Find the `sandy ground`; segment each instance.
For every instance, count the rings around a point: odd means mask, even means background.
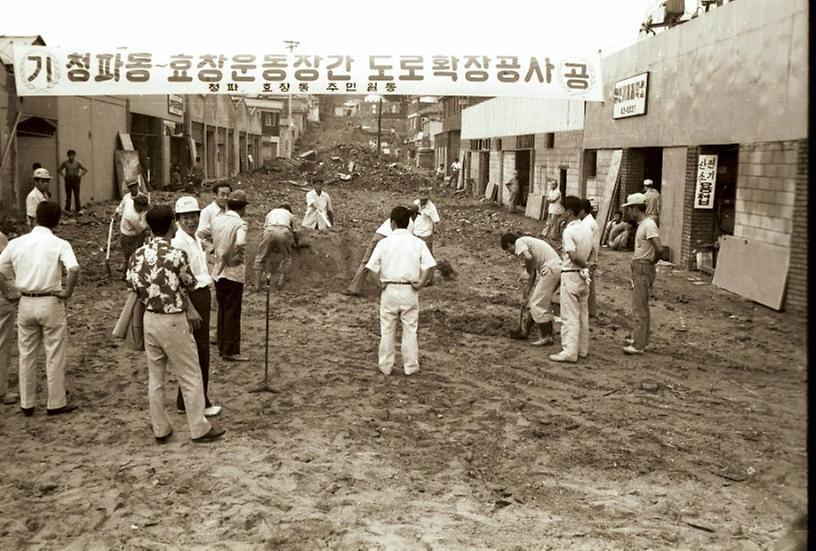
[[[1,406],[0,425],[4,456],[0,464],[0,548],[441,549],[768,549],[807,503],[805,324],[714,288],[707,277],[660,266],[653,303],[653,343],[649,354],[631,359],[621,352],[630,316],[627,254],[602,250],[598,275],[599,317],[592,321],[591,356],[577,365],[552,364],[546,357],[557,348],[540,349],[506,338],[517,317],[519,264],[498,248],[499,233],[511,229],[539,232],[542,224],[473,200],[443,195],[436,201],[445,224],[435,254],[452,262],[460,277],[422,291],[420,323],[421,372],[407,379],[398,369],[387,379],[377,371],[378,318],[376,288],[357,300],[341,294],[368,240],[391,206],[412,196],[396,182],[391,192],[329,186],[339,219],[337,233],[309,237],[312,247],[297,252],[292,282],[271,297],[271,372],[276,394],[250,394],[263,375],[264,295],[244,295],[244,351],[254,360],[248,364],[229,364],[213,359],[210,396],[225,409],[215,422],[228,430],[224,440],[207,446],[191,444],[185,418],[174,412],[175,383],[166,396],[176,432],[168,445],[155,445],[147,411],[147,375],[144,357],[110,338],[110,332],[124,300],[124,283],[106,280],[101,245],[112,204],[93,207],[93,215],[59,229],[73,243],[86,273],[69,309],[70,341],[67,382],[76,414],[47,418],[42,381],[35,417],[23,417],[16,406]],[[259,176],[242,184],[251,191],[251,242],[256,243],[265,210],[287,197],[302,215],[303,192]]]

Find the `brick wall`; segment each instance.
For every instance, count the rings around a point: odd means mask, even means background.
[[[619,179],[621,183],[620,192],[620,198],[623,202],[628,195],[634,193],[642,192],[645,168],[646,153],[642,150],[634,149],[624,149],[622,154]]]
[[[615,150],[596,150],[596,177],[587,177],[586,182],[586,186],[585,197],[591,200],[595,205],[599,205],[603,197],[605,190],[607,176],[609,172],[612,157]],[[612,197],[613,210],[616,210],[619,203],[616,197]]]
[[[496,184],[499,190],[497,196],[501,198],[502,166],[502,152],[494,150],[490,152],[489,173],[489,182]]]
[[[700,153],[700,147],[689,147],[687,151],[685,185],[683,201],[683,219],[682,242],[679,264],[687,269],[694,269],[696,265],[696,251],[701,244],[711,244],[716,218],[713,210],[694,209],[694,198],[696,183],[698,157]]]
[[[567,167],[567,194],[580,194],[581,174],[583,147],[583,131],[574,131],[556,132],[554,136],[553,148],[546,148],[545,134],[535,134],[534,184],[529,191],[536,193],[542,193],[547,190],[546,179],[551,178],[558,181],[561,167]]]
[[[785,306],[786,310],[802,315],[807,316],[808,236],[808,176],[809,172],[808,139],[798,140],[796,151],[797,155],[797,162],[795,182],[795,194],[796,200],[794,206],[791,245],[790,265]]]
[[[734,232],[735,236],[781,246],[790,246],[794,215],[794,199],[796,195],[797,173],[799,149],[797,141],[787,141],[750,144],[740,146],[737,180],[736,214]]]

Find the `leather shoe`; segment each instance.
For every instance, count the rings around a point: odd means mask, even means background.
[[[211,429],[204,435],[198,438],[192,438],[193,442],[198,443],[206,443],[214,441],[220,438],[227,432],[223,429],[216,429],[215,427],[211,427]]]
[[[233,362],[248,362],[251,360],[247,357],[236,354],[234,355],[228,355],[222,356],[222,359],[226,361]]]
[[[13,393],[8,393],[2,397],[2,403],[5,405],[12,405],[16,404],[19,400],[19,396]]]
[[[25,416],[30,417],[34,414],[34,407],[28,408],[22,408],[21,406],[20,410]]]
[[[219,415],[223,407],[219,406],[211,405],[212,406],[204,408],[204,413],[205,417],[214,417]]]
[[[168,442],[170,437],[173,433],[172,428],[166,435],[159,437],[155,438],[157,443],[162,445],[167,443]]]
[[[51,416],[53,415],[57,415],[69,413],[77,409],[77,406],[73,405],[67,405],[62,407],[53,409],[47,409],[47,415]]]

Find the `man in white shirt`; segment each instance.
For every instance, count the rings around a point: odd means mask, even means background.
[[[51,177],[48,171],[44,168],[38,168],[34,170],[32,178],[34,186],[27,196],[26,201],[26,207],[27,219],[29,227],[35,227],[36,212],[37,206],[42,202],[48,201],[51,196],[49,188]]]
[[[232,192],[232,188],[230,184],[224,182],[220,182],[213,185],[212,191],[213,195],[213,201],[200,212],[199,223],[196,233],[200,240],[205,251],[209,254],[213,250],[211,230],[212,221],[216,218],[226,213],[228,196]]]
[[[659,226],[659,217],[661,200],[660,193],[655,189],[653,180],[647,178],[644,182],[644,189],[646,205],[646,215],[652,218],[655,222],[655,224]]]
[[[27,416],[33,415],[35,405],[37,356],[42,347],[45,351],[48,394],[47,415],[56,415],[73,411],[77,407],[67,404],[64,382],[64,373],[66,361],[67,327],[65,303],[71,296],[78,280],[79,266],[71,246],[68,242],[54,235],[52,231],[59,223],[62,211],[56,203],[48,201],[38,204],[35,216],[36,226],[27,234],[12,240],[0,256],[0,292],[11,301],[19,300],[17,323],[20,371],[19,376],[21,410]],[[62,288],[62,267],[67,271],[66,286]],[[10,285],[5,274],[14,274],[14,284]]]
[[[451,164],[451,186],[458,190],[459,177],[460,171],[460,164],[458,160],[459,159],[455,159]]]
[[[283,204],[279,207],[270,210],[265,218],[263,234],[254,263],[255,283],[255,292],[259,292],[263,289],[262,280],[265,275],[272,273],[272,264],[273,254],[279,255],[280,259],[277,265],[278,279],[276,285],[278,289],[282,288],[292,262],[292,249],[297,246],[297,234],[294,229],[294,217],[290,204]]]
[[[580,214],[581,218],[581,223],[587,226],[592,233],[593,246],[588,265],[590,277],[590,282],[588,302],[588,311],[590,319],[596,316],[597,303],[596,302],[596,274],[595,269],[597,264],[598,250],[597,242],[598,238],[599,226],[593,214],[593,208],[591,202],[587,199],[583,199],[583,208]]]
[[[623,351],[627,354],[641,354],[645,351],[650,335],[650,325],[649,294],[656,278],[655,264],[659,261],[662,252],[662,248],[657,223],[651,216],[647,214],[648,206],[647,198],[644,194],[636,193],[628,196],[627,201],[623,206],[638,224],[635,236],[635,247],[631,265],[633,292],[633,337]]]
[[[379,369],[384,375],[389,375],[393,368],[395,357],[395,337],[397,320],[401,320],[402,330],[401,351],[405,376],[419,371],[417,336],[419,306],[418,293],[431,279],[435,262],[426,244],[421,240],[409,233],[407,229],[410,219],[410,212],[406,207],[398,206],[393,209],[391,215],[392,234],[379,242],[376,246],[366,266],[371,272],[378,274],[382,291],[380,301],[381,340],[379,348]]]
[[[115,211],[113,216],[120,215],[120,245],[123,257],[123,280],[127,271],[130,258],[135,251],[145,243],[148,233],[148,226],[145,218],[150,205],[147,196],[139,194],[139,183],[137,179],[127,183],[128,191]]]
[[[521,236],[511,233],[507,233],[501,236],[501,248],[515,256],[523,259],[528,276],[523,295],[523,302],[528,305],[530,312],[530,318],[520,332],[513,331],[510,338],[527,339],[533,323],[537,324],[540,332],[540,339],[532,343],[535,347],[553,344],[552,333],[553,329],[552,296],[560,284],[561,262],[557,252],[545,241],[531,236]]]
[[[546,237],[552,242],[560,240],[561,217],[563,212],[563,208],[561,202],[561,193],[558,187],[557,181],[553,179],[548,180],[550,188],[545,198],[547,205],[547,220],[541,235]]]
[[[361,296],[368,273],[366,269],[366,265],[369,260],[374,249],[379,241],[391,235],[393,231],[390,218],[385,220],[375,232],[367,249],[364,254],[352,280],[344,294],[351,296]],[[409,224],[407,229],[409,233],[413,234],[414,226],[414,221],[418,212],[418,207],[413,204],[405,208],[409,208],[410,216]]]
[[[215,282],[218,306],[217,325],[217,342],[219,353],[224,360],[246,362],[250,359],[240,355],[242,301],[245,278],[245,262],[244,258],[247,235],[247,225],[243,218],[248,202],[247,194],[240,189],[229,193],[227,204],[227,212],[222,216],[218,216],[212,221],[211,232],[216,262],[211,274]]]
[[[433,236],[440,219],[437,209],[430,199],[430,191],[426,188],[419,190],[419,198],[413,202],[418,210],[414,224],[413,234],[423,240],[427,245],[429,250],[433,253]]]
[[[560,293],[562,326],[561,327],[561,339],[562,351],[549,357],[551,361],[573,363],[589,354],[589,319],[588,315],[589,275],[587,266],[593,249],[592,232],[588,225],[582,224],[579,218],[583,205],[582,200],[574,196],[567,196],[563,203],[565,220],[567,225],[563,233],[563,257]]]
[[[321,230],[330,229],[334,223],[333,216],[333,211],[330,196],[322,191],[322,180],[316,179],[313,183],[314,189],[308,192],[306,198],[307,209],[302,222],[302,226],[307,228]]]
[[[211,418],[221,412],[221,406],[214,406],[209,399],[208,390],[210,355],[209,330],[210,324],[211,294],[212,278],[208,271],[207,258],[200,241],[195,234],[199,224],[200,212],[198,202],[194,197],[182,196],[176,202],[174,211],[177,224],[177,229],[170,246],[185,252],[188,264],[196,280],[196,285],[189,293],[189,299],[201,319],[201,323],[193,332],[202,379],[205,406],[204,415]],[[180,386],[177,395],[177,411],[181,413],[186,412],[182,391]]]
[[[15,326],[14,316],[16,311],[16,302],[12,301],[0,294],[0,400],[3,404],[10,405],[15,404],[18,399],[18,395],[13,393],[8,393],[8,377],[10,361],[10,348],[12,344],[13,338],[12,332]],[[8,245],[8,238],[0,231],[0,254]],[[7,279],[13,279],[10,273],[5,273]],[[9,285],[9,291],[11,291],[11,285]]]

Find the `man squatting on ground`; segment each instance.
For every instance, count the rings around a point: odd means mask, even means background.
[[[20,399],[21,409],[25,416],[33,415],[35,406],[37,357],[41,348],[45,349],[48,396],[47,415],[53,415],[72,412],[77,406],[68,405],[64,384],[67,338],[67,322],[64,302],[71,297],[78,279],[79,266],[71,246],[68,242],[54,235],[52,231],[58,225],[62,211],[56,203],[45,201],[37,205],[35,217],[36,226],[27,234],[12,240],[0,255],[0,292],[10,302],[19,301],[17,320],[18,334]],[[62,267],[67,271],[66,284],[62,289]],[[7,282],[7,275],[13,275],[14,283]]]
[[[587,356],[589,351],[589,315],[588,308],[589,282],[588,262],[593,248],[592,233],[588,225],[582,224],[579,218],[583,205],[582,200],[574,196],[567,196],[563,202],[564,212],[563,216],[567,224],[562,236],[563,260],[561,274],[560,300],[561,304],[560,312],[562,321],[561,328],[561,339],[562,351],[549,357],[551,361],[573,363]]]
[[[204,416],[205,402],[201,371],[193,332],[199,328],[202,319],[189,298],[189,293],[197,287],[198,281],[191,270],[185,252],[172,246],[174,212],[169,206],[162,205],[151,208],[146,218],[154,238],[147,244],[137,250],[132,257],[127,275],[128,284],[145,306],[144,321],[144,343],[149,376],[149,410],[154,434],[158,443],[166,443],[173,431],[164,404],[164,393],[168,360],[176,372],[183,398],[191,437],[194,442],[208,442],[221,437],[225,431],[213,427]]]
[[[277,268],[278,274],[277,288],[282,289],[292,262],[292,249],[298,246],[298,235],[294,228],[294,217],[290,204],[283,204],[279,207],[270,210],[265,217],[263,234],[254,263],[255,281],[255,292],[259,292],[263,289],[262,280],[264,276],[272,273],[272,265],[273,253],[277,253],[280,258]]]
[[[395,357],[395,343],[396,323],[399,318],[402,325],[402,338],[401,349],[404,373],[409,376],[419,370],[417,336],[419,307],[418,298],[419,291],[430,281],[436,264],[426,244],[420,239],[410,234],[407,229],[410,221],[410,214],[408,209],[402,206],[393,208],[391,215],[392,234],[377,243],[366,266],[371,272],[378,274],[382,290],[380,300],[381,339],[379,349],[379,369],[384,375],[389,375],[393,368]]]
[[[627,201],[623,206],[632,218],[638,222],[638,226],[635,236],[635,247],[631,265],[633,292],[633,338],[623,350],[628,354],[643,354],[648,344],[650,329],[649,293],[656,278],[656,270],[655,265],[660,258],[662,250],[657,223],[654,218],[649,215],[647,199],[644,194],[636,193],[628,196]]]
[[[199,223],[200,213],[198,202],[194,197],[187,196],[178,198],[175,205],[175,215],[178,228],[171,242],[172,247],[184,251],[196,282],[195,287],[189,291],[189,300],[201,318],[201,323],[192,331],[197,350],[198,362],[202,378],[205,407],[204,413],[208,418],[220,414],[221,407],[212,405],[208,394],[210,351],[209,333],[211,304],[211,289],[213,281],[208,270],[207,258],[200,241],[195,235]],[[178,412],[182,414],[186,410],[182,391],[179,386],[176,403]]]
[[[366,265],[369,260],[374,249],[379,241],[391,235],[393,231],[390,218],[387,218],[375,232],[367,249],[364,254],[359,266],[351,282],[344,293],[353,296],[361,296],[368,274]],[[414,221],[417,216],[419,208],[416,204],[405,207],[409,209],[410,215],[409,225],[407,229],[409,233],[413,235],[414,227]]]
[[[509,253],[522,258],[529,276],[525,288],[523,296],[523,302],[528,304],[530,311],[530,315],[520,333],[515,331],[511,333],[511,338],[526,339],[534,323],[538,326],[541,338],[531,344],[538,346],[553,344],[552,332],[553,327],[552,296],[560,284],[561,274],[561,260],[558,254],[546,241],[529,236],[521,236],[511,233],[505,233],[501,238],[501,248]]]

